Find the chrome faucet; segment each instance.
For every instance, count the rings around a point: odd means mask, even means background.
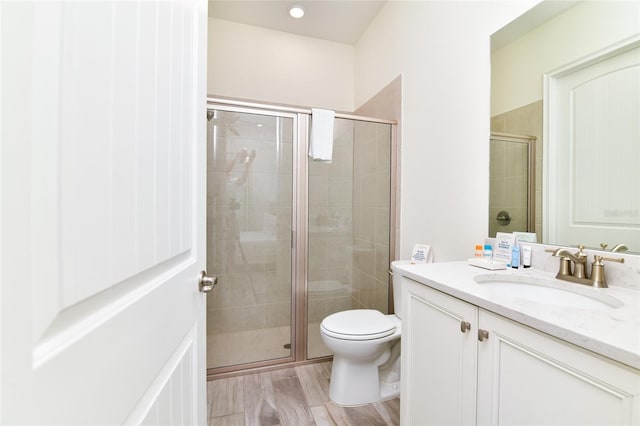
[[[612,261],[624,263],[624,258],[608,258],[596,255],[592,264],[591,275],[589,276],[586,271],[587,255],[584,251],[584,246],[579,244],[578,250],[575,254],[571,253],[568,248],[561,248],[554,250],[547,250],[553,252],[553,257],[560,257],[560,267],[558,272],[556,278],[576,283],[593,286],[599,288],[604,288],[608,287],[605,279],[604,268],[604,261]],[[571,266],[573,262],[574,267],[573,272]]]

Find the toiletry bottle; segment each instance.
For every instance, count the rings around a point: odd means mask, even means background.
[[[483,246],[481,245],[475,245],[475,257],[483,257],[484,253],[483,252]]]
[[[531,265],[531,255],[532,247],[530,246],[522,246],[522,263],[524,268],[529,268]]]
[[[490,244],[485,244],[484,247],[484,259],[488,261],[491,261],[493,256],[492,247]]]
[[[511,267],[515,269],[518,269],[520,265],[520,250],[518,244],[514,244],[512,251]]]

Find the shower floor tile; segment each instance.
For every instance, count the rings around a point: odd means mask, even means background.
[[[285,349],[284,345],[290,343],[290,326],[225,333],[213,333],[207,335],[207,368],[213,368],[286,357],[290,356],[290,349]]]

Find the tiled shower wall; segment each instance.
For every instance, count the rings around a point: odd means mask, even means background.
[[[393,162],[392,173],[395,167],[394,177],[396,182],[400,182],[401,176],[401,145],[402,136],[401,132],[402,102],[402,75],[401,74],[356,110],[355,114],[362,116],[372,117],[396,121],[397,125],[393,126],[391,130],[395,133],[394,137],[395,141],[391,149],[394,150],[391,160]],[[391,252],[392,256],[391,261],[397,260],[400,253],[401,242],[400,239],[400,226],[398,218],[400,217],[400,210],[401,188],[397,184],[393,192],[390,208],[394,213],[391,225],[395,235]]]
[[[365,122],[355,122],[354,165],[354,181],[355,185],[353,200],[354,221],[353,258],[353,308],[365,308],[376,309],[384,313],[388,313],[388,282],[390,217],[391,125]]]
[[[353,262],[352,258],[354,217],[352,208],[353,190],[353,155],[354,143],[353,120],[336,119],[334,127],[334,141],[332,162],[322,162],[309,160],[308,165],[309,180],[308,207],[309,221],[308,250],[308,323],[319,324],[323,318],[332,313],[351,308],[351,301]]]
[[[536,153],[535,164],[535,231],[537,235],[538,241],[542,241],[542,186],[543,132],[543,104],[541,100],[524,106],[492,117],[491,120],[491,132],[498,132],[536,137],[535,148]],[[490,221],[494,220],[496,215],[490,215]],[[493,212],[490,205],[490,214],[493,214]]]

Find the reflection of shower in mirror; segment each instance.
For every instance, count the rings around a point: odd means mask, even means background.
[[[532,136],[524,136],[492,132],[490,143],[490,171],[489,236],[495,236],[495,232],[511,232],[515,231],[526,232],[536,232],[535,225],[535,178],[534,174],[535,144],[536,138]]]

